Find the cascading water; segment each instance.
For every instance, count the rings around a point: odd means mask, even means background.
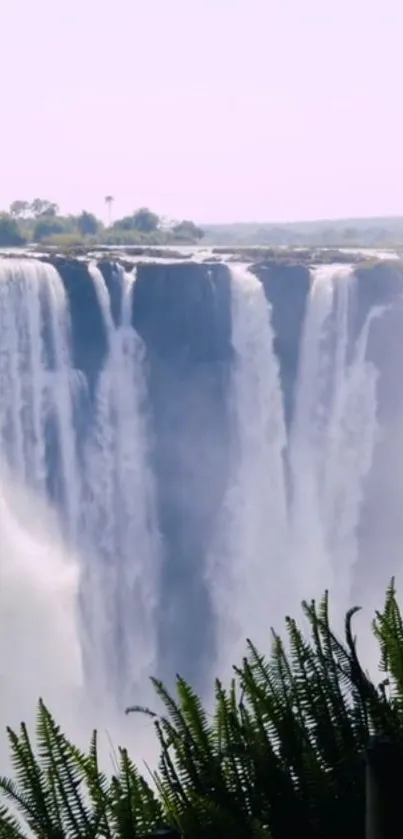
[[[152,476],[147,461],[147,432],[142,414],[145,398],[142,343],[131,327],[131,296],[135,275],[119,274],[122,290],[121,321],[116,329],[112,321],[108,291],[98,268],[90,267],[108,339],[108,355],[99,377],[83,440],[78,440],[76,422],[80,407],[80,391],[88,389],[82,375],[73,369],[70,348],[70,305],[61,279],[54,266],[34,260],[0,260],[0,582],[1,664],[10,702],[6,701],[2,684],[2,707],[12,716],[17,706],[21,715],[34,711],[39,694],[55,702],[55,693],[68,707],[71,696],[68,686],[81,704],[90,687],[91,701],[103,705],[117,696],[120,711],[131,701],[144,700],[154,665],[156,631],[154,613],[158,571],[159,545]],[[82,671],[81,650],[85,649],[85,679]],[[83,456],[78,458],[78,441]]]
[[[232,438],[231,467],[228,492],[225,496],[216,539],[209,561],[209,575],[217,627],[218,672],[223,673],[244,653],[246,636],[253,638],[255,643],[262,646],[267,637],[267,620],[282,619],[288,567],[286,548],[287,519],[284,459],[286,436],[278,362],[273,349],[273,333],[270,321],[270,312],[262,285],[245,266],[237,265],[231,268],[232,343],[234,359],[230,390]]]
[[[287,434],[283,417],[283,399],[268,306],[261,283],[244,267],[231,267],[233,372],[231,383],[232,472],[210,557],[209,576],[217,624],[217,652],[213,670],[223,673],[242,653],[246,634],[262,649],[266,648],[269,625],[281,626],[285,611],[295,612],[302,598],[319,597],[329,587],[337,622],[350,604],[359,554],[358,535],[365,489],[379,435],[377,400],[378,370],[367,358],[368,342],[373,320],[382,316],[385,307],[374,306],[356,335],[350,322],[355,300],[355,276],[351,267],[329,265],[313,269],[298,370],[293,421]],[[370,581],[360,582],[361,595]]]
[[[94,263],[74,287],[49,264],[34,260],[5,259],[0,261],[0,674],[5,723],[32,712],[41,693],[57,713],[58,700],[67,707],[76,698],[90,695],[90,704],[113,715],[127,704],[149,702],[148,676],[156,672],[162,634],[169,664],[175,663],[176,623],[161,580],[167,581],[194,605],[203,582],[203,609],[189,611],[189,636],[199,633],[211,654],[202,629],[206,614],[213,615],[209,636],[215,643],[214,675],[224,676],[243,652],[246,635],[266,650],[269,625],[280,626],[285,612],[294,612],[302,597],[320,596],[328,586],[338,614],[351,602],[352,591],[365,592],[371,571],[363,571],[363,555],[374,536],[378,555],[390,533],[398,540],[403,484],[397,473],[402,462],[402,400],[396,399],[400,372],[378,347],[385,341],[384,308],[367,301],[362,318],[354,321],[358,279],[352,269],[329,266],[313,269],[301,343],[290,419],[285,404],[281,351],[276,343],[273,311],[266,288],[247,267],[231,264],[228,276],[220,265],[220,293],[214,285],[214,265],[203,275],[208,295],[197,281],[190,290],[187,310],[187,283],[177,283],[175,270],[153,271],[152,295],[143,284],[136,324],[143,317],[144,343],[131,325],[140,280],[114,265],[108,282]],[[212,334],[211,346],[187,322],[208,302],[226,333],[227,278],[230,286],[231,336]],[[203,431],[205,418],[207,446],[212,441],[213,455],[206,470],[189,451]],[[100,353],[90,328],[81,343],[87,300],[106,344]],[[177,422],[183,405],[190,428],[176,446]],[[376,488],[379,481],[393,513],[392,529]],[[159,340],[167,319],[171,330],[178,328],[179,341]],[[149,302],[158,307],[157,336],[147,319]],[[173,572],[162,563],[178,548],[180,559]],[[389,322],[398,346],[402,313]],[[151,427],[158,439],[154,452],[155,476],[150,460]],[[196,549],[196,560],[187,574],[186,550]],[[203,399],[203,422],[194,414]],[[174,395],[164,416],[168,387]],[[192,517],[197,502],[203,515]],[[179,522],[182,511],[190,521]]]
[[[294,556],[294,576],[297,592],[305,596],[320,596],[327,587],[331,590],[333,600],[341,614],[349,604],[354,568],[357,558],[357,536],[364,480],[370,469],[377,436],[377,409],[376,398],[377,372],[372,364],[365,360],[369,331],[372,319],[380,313],[377,309],[371,312],[350,350],[349,317],[351,298],[354,293],[354,275],[351,268],[329,265],[314,269],[301,351],[295,415],[291,434],[289,459],[293,500],[290,513],[291,552]]]
[[[61,500],[65,508],[67,522],[74,528],[78,503],[74,451],[66,426],[71,416],[71,391],[69,381],[67,346],[68,319],[66,298],[61,280],[53,267],[43,263],[14,260],[0,262],[0,661],[1,709],[10,724],[33,716],[38,696],[45,691],[54,708],[70,708],[82,683],[81,647],[76,616],[76,602],[79,580],[78,563],[72,548],[67,547],[47,503],[50,461],[55,453],[47,443],[52,431],[57,430],[62,451],[58,464],[58,480]],[[44,329],[45,314],[50,311],[49,329]]]
[[[1,262],[0,311],[1,344],[0,349],[0,436],[2,448],[16,476],[43,495],[47,477],[46,424],[51,417],[59,429],[59,435],[63,442],[63,461],[60,466],[60,479],[66,507],[75,515],[76,500],[72,496],[73,490],[70,472],[74,460],[66,433],[66,424],[70,417],[67,341],[68,317],[66,297],[63,286],[57,272],[52,266],[40,263],[16,260],[10,263]],[[44,327],[44,313],[47,308],[51,316],[46,335]]]
[[[121,271],[122,293],[120,327],[114,328],[108,292],[102,274],[96,266],[89,266],[103,316],[108,340],[108,354],[106,363],[100,375],[95,400],[93,425],[86,449],[84,527],[89,551],[88,576],[91,581],[84,601],[89,623],[89,638],[98,640],[89,653],[94,670],[95,683],[101,696],[105,694],[108,683],[118,685],[119,703],[130,704],[134,696],[143,698],[150,675],[155,672],[156,638],[156,599],[160,554],[159,538],[152,476],[148,466],[147,435],[144,418],[146,391],[142,370],[143,352],[141,341],[131,327],[131,305],[134,276]],[[102,659],[97,662],[100,649]]]

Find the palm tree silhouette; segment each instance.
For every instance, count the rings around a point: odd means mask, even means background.
[[[107,195],[105,198],[105,202],[107,206],[108,212],[108,226],[111,226],[112,210],[112,206],[114,199],[112,195]]]

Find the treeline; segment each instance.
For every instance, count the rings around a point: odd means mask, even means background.
[[[113,196],[106,196],[105,200],[110,222],[106,225],[91,212],[84,210],[78,215],[61,215],[57,203],[37,198],[31,202],[20,200],[13,201],[7,212],[0,212],[0,247],[16,247],[35,243],[63,247],[100,244],[111,245],[148,245],[191,244],[199,243],[205,232],[191,221],[168,222],[147,208],[140,208],[128,216],[112,221]]]
[[[37,198],[32,201],[14,200],[7,211],[0,212],[0,247],[17,247],[34,243],[58,247],[92,246],[98,244],[111,246],[197,244],[203,239],[205,245],[238,246],[363,248],[388,248],[403,249],[403,218],[356,219],[280,224],[263,224],[245,223],[197,226],[192,220],[168,221],[146,207],[139,208],[130,215],[114,220],[113,215],[114,198],[109,194],[105,199],[106,216],[108,220],[106,224],[94,214],[86,210],[77,215],[62,215],[57,204],[51,201]]]
[[[394,218],[354,219],[342,219],[331,221],[302,222],[275,224],[242,223],[215,225],[204,225],[205,240],[208,245],[237,246],[298,247],[363,248],[403,248],[403,216]]]
[[[169,695],[162,683],[155,681],[155,689],[166,709],[160,717],[148,709],[134,708],[126,710],[155,717],[155,730],[160,746],[160,764],[150,783],[139,771],[124,748],[120,748],[112,777],[106,776],[100,767],[96,731],[86,752],[79,750],[65,737],[42,701],[38,707],[36,745],[23,724],[20,732],[8,731],[15,778],[0,778],[0,839],[131,839],[169,828],[186,839],[287,839],[306,836],[310,839],[365,839],[365,753],[372,737],[378,737],[394,756],[394,765],[383,763],[378,770],[391,803],[397,802],[394,812],[386,813],[393,829],[378,836],[399,835],[401,822],[400,801],[403,773],[403,623],[393,584],[389,585],[383,610],[377,612],[372,627],[380,655],[380,676],[373,682],[359,659],[353,628],[354,608],[346,616],[344,642],[330,628],[327,597],[320,603],[303,603],[306,630],[302,633],[294,620],[287,618],[287,637],[285,641],[273,631],[271,656],[263,657],[249,641],[249,654],[235,670],[234,682],[227,689],[217,680],[215,711],[208,714],[190,686],[178,677],[176,698]]]

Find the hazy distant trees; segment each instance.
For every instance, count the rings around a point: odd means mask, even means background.
[[[204,235],[204,231],[193,222],[189,220],[184,220],[179,223],[173,226],[172,230],[174,234],[178,239],[182,239],[192,241],[197,241],[201,239]]]
[[[114,199],[115,198],[111,195],[107,195],[104,199],[107,207],[108,218],[108,222],[109,226],[111,225],[112,215],[112,207]]]
[[[36,218],[40,216],[56,216],[59,211],[58,205],[55,203],[45,199],[36,198],[31,202],[24,200],[14,200],[10,206],[10,214],[15,218],[26,218],[31,216]]]
[[[133,216],[134,228],[140,232],[145,233],[150,233],[156,231],[160,224],[159,216],[147,208],[141,208],[135,212]]]
[[[33,233],[32,237],[34,242],[40,242],[48,238],[57,234],[64,234],[66,231],[64,220],[54,215],[40,215],[36,220],[33,229]]]
[[[82,236],[93,236],[97,234],[101,226],[99,221],[94,214],[90,213],[86,211],[82,211],[82,213],[76,218],[77,227],[79,231]]]
[[[134,212],[132,215],[123,217],[115,222],[112,229],[117,231],[132,232],[136,232],[147,235],[154,234],[158,231],[166,231],[170,237],[178,241],[193,242],[199,241],[204,236],[204,231],[200,228],[191,220],[184,220],[180,222],[172,224],[168,227],[164,224],[159,216],[149,209],[143,207]]]
[[[154,232],[159,228],[160,222],[159,216],[147,208],[140,208],[131,215],[118,220],[113,225],[114,229],[124,231],[136,231],[140,233],[148,234]]]
[[[106,224],[90,211],[84,210],[78,215],[61,216],[57,202],[39,197],[29,200],[17,199],[13,201],[6,212],[0,213],[0,247],[10,247],[34,241],[61,247],[85,246],[97,243],[111,246],[197,244],[204,238],[208,245],[236,246],[299,247],[328,247],[339,249],[344,247],[396,249],[403,250],[403,217],[379,219],[352,219],[328,221],[275,224],[247,223],[212,225],[203,229],[189,219],[173,220],[159,215],[149,208],[144,206],[121,218],[112,220],[113,195],[106,195],[104,199],[107,209],[108,219]]]
[[[29,215],[31,206],[28,201],[20,200],[14,200],[10,206],[10,214],[15,218],[20,218]]]
[[[330,247],[336,249],[347,247],[364,248],[403,249],[403,216],[380,219],[353,219],[326,221],[281,223],[275,224],[253,223],[207,224],[204,229],[206,242],[211,246],[244,246],[277,247],[281,246],[310,248],[315,247]]]
[[[35,217],[44,216],[56,216],[59,211],[58,205],[56,203],[49,201],[45,199],[35,198],[30,206],[32,213]]]
[[[4,212],[0,213],[0,247],[8,247],[19,246],[25,243],[24,237],[20,231],[16,219],[9,214]]]

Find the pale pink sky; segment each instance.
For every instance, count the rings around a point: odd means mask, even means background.
[[[191,217],[198,221],[287,220],[342,216],[403,214],[403,0],[185,0],[0,0],[0,72],[1,84],[0,169],[0,207],[6,207],[13,198],[30,199],[38,196],[57,201],[65,212],[86,208],[104,215],[104,195],[115,195],[115,215],[122,215],[143,204],[171,217]]]

